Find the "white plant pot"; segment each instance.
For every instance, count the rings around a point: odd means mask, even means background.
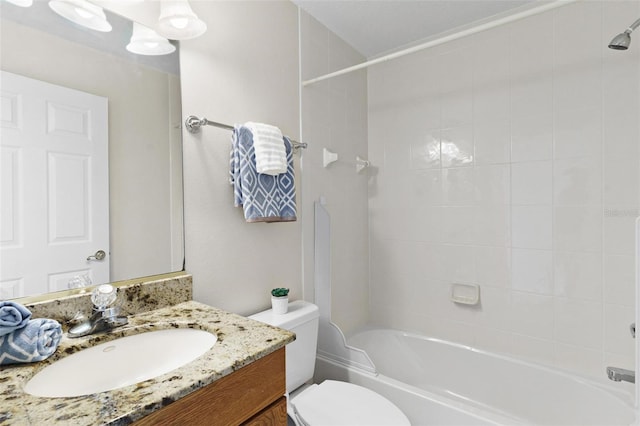
[[[272,309],[274,314],[283,314],[287,313],[288,309],[288,296],[284,296],[278,297],[272,296],[271,299],[272,305]]]

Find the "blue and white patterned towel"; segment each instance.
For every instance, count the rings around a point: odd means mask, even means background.
[[[15,330],[26,326],[31,316],[31,312],[21,304],[10,301],[0,301],[0,336],[13,332]]]
[[[233,133],[230,163],[230,181],[234,188],[234,205],[243,207],[246,222],[281,222],[296,221],[296,201],[292,143],[287,137],[283,137],[286,151],[287,165],[287,172],[275,176],[258,173],[256,169],[255,152],[252,133],[246,126],[236,126]]]
[[[60,342],[62,335],[61,325],[56,321],[51,319],[38,318],[40,319],[30,320],[26,326],[13,332],[0,337],[0,365],[35,362],[43,360],[54,354]]]

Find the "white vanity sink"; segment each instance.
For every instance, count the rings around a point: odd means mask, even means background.
[[[191,362],[209,350],[217,342],[217,336],[206,331],[185,328],[154,331],[120,338],[81,351],[57,361],[36,374],[25,386],[25,392],[36,396],[49,397],[68,397],[85,395],[112,390],[147,380],[162,375]]]

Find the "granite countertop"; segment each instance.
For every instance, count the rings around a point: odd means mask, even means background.
[[[193,301],[129,316],[129,324],[106,333],[71,339],[65,334],[56,353],[48,359],[39,363],[6,366],[0,367],[0,425],[103,425],[126,425],[190,393],[219,379],[260,358],[273,352],[295,339],[293,333]],[[217,343],[203,355],[187,365],[153,379],[111,391],[77,397],[53,398],[36,397],[25,393],[23,389],[27,381],[43,368],[60,359],[82,349],[124,336],[170,328],[189,328],[200,329],[215,333],[218,337]]]

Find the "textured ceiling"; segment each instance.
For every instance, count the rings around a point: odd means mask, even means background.
[[[365,56],[370,57],[394,50],[402,46],[462,27],[468,26],[474,22],[484,20],[496,15],[504,15],[514,10],[540,3],[535,0],[292,0],[298,5]]]

